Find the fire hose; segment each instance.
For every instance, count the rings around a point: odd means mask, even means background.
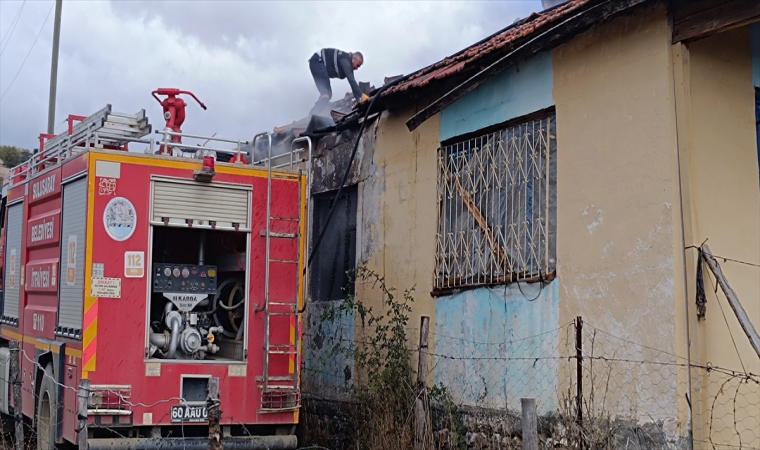
[[[375,102],[386,89],[408,78],[408,75],[392,81],[384,85],[373,95],[369,105],[366,110],[353,148],[351,156],[347,164],[345,172],[341,181],[340,186],[336,194],[329,211],[324,225],[321,230],[309,256],[306,267],[310,266],[328,227],[332,216],[351,170],[352,164],[358,149],[359,144],[369,115]],[[305,266],[304,271],[307,270]]]

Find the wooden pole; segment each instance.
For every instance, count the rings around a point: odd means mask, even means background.
[[[575,325],[576,331],[576,371],[577,389],[576,396],[577,418],[577,424],[579,428],[579,444],[581,449],[585,448],[583,434],[583,381],[583,374],[582,363],[583,359],[582,342],[582,331],[583,321],[581,316],[577,316]]]
[[[523,446],[523,450],[539,450],[537,428],[537,419],[536,402],[535,398],[521,398],[522,416]]]
[[[15,450],[24,450],[24,433],[23,424],[22,401],[21,389],[20,368],[20,362],[19,341],[10,341],[9,344],[11,358],[10,375],[12,382],[13,406],[15,425]]]
[[[80,379],[77,400],[78,427],[77,428],[77,442],[80,449],[86,449],[87,447],[88,434],[87,419],[87,411],[90,387],[90,379]]]
[[[702,246],[702,254],[708,266],[716,277],[717,281],[724,293],[740,324],[756,353],[760,358],[760,337],[751,322],[745,311],[741,305],[737,296],[730,286],[715,258],[706,244]]]
[[[429,328],[429,317],[423,316],[421,318],[419,348],[419,354],[417,376],[417,384],[418,394],[415,403],[415,450],[422,450],[426,449],[425,438],[428,431],[426,409],[426,384],[425,380],[428,372],[428,350]]]
[[[55,9],[55,16],[53,40],[50,82],[49,104],[47,134],[54,134],[56,96],[59,48],[62,6],[62,0],[56,0]],[[39,151],[43,151],[41,147]]]
[[[454,181],[457,191],[462,198],[463,203],[466,207],[474,219],[475,223],[482,229],[489,245],[505,272],[508,272],[509,262],[507,254],[503,247],[500,245],[488,223],[486,218],[483,214],[472,196],[462,185],[458,178],[452,174],[444,157],[442,164],[447,177],[451,177]]]
[[[223,450],[223,436],[220,425],[221,411],[219,397],[219,377],[213,377],[209,379],[208,387],[207,408],[209,427],[209,450]]]

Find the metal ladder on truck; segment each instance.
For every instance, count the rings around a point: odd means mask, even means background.
[[[261,232],[261,236],[266,238],[264,305],[256,308],[255,312],[265,312],[263,376],[257,378],[262,390],[260,413],[271,413],[297,410],[300,406],[301,322],[303,310],[299,309],[302,292],[306,277],[300,270],[301,250],[300,240],[301,234],[301,213],[304,200],[302,194],[302,170],[298,170],[298,213],[296,217],[275,216],[272,212],[272,169],[289,166],[292,171],[295,162],[294,155],[304,150],[294,150],[293,147],[300,142],[306,142],[308,146],[307,173],[310,164],[311,142],[308,137],[300,138],[293,141],[290,153],[273,157],[277,159],[288,158],[288,162],[277,165],[273,165],[271,133],[257,134],[253,139],[252,154],[259,138],[264,137],[268,138],[268,158],[257,163],[266,162],[268,170],[266,229]],[[274,298],[270,300],[270,282],[272,274],[272,264],[289,265],[295,266],[295,294],[293,299]],[[272,257],[272,242],[274,240],[296,240],[296,259],[281,259]],[[278,318],[288,318],[289,328],[285,342],[273,342],[272,321]],[[279,360],[281,369],[283,358],[288,360],[288,374],[272,373],[272,360]],[[272,231],[273,222],[279,224],[278,229],[286,228],[295,232]],[[277,330],[277,336],[282,336],[282,330]],[[307,181],[307,200],[309,186]]]
[[[129,143],[134,142],[149,144],[151,149],[155,142],[151,139],[142,139],[152,130],[144,110],[134,114],[129,114],[112,111],[111,105],[107,104],[104,108],[88,117],[72,115],[68,115],[68,130],[57,135],[45,134],[40,134],[40,149],[30,159],[11,169],[9,175],[12,185],[55,166],[91,147],[98,148],[126,150]]]

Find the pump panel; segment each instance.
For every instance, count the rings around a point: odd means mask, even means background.
[[[153,288],[154,292],[170,293],[214,293],[217,288],[216,277],[217,271],[216,266],[177,264],[163,264],[159,263],[154,265]]]

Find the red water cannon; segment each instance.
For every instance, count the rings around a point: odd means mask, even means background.
[[[192,92],[182,90],[175,88],[160,88],[152,92],[153,97],[161,104],[167,128],[177,133],[181,133],[181,126],[185,119],[185,110],[186,104],[184,100],[178,96],[183,94],[191,96],[205,111],[207,108]],[[159,150],[159,154],[170,153],[170,149],[166,148],[162,145]],[[181,136],[171,136],[171,142],[181,143]],[[158,95],[166,96],[162,101]]]

